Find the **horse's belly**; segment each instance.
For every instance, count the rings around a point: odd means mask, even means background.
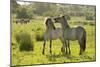
[[[54,40],[62,37],[62,29],[59,29],[58,27],[58,29],[50,31],[51,32],[45,32],[44,36],[45,40],[50,39]]]
[[[78,39],[74,36],[70,35],[69,36],[65,36],[65,39],[68,40],[74,40]]]
[[[70,40],[76,40],[77,39],[76,36],[70,35],[65,39]]]
[[[70,30],[72,31],[67,31],[65,35],[64,33],[66,39],[69,40],[76,40],[77,39],[76,35],[76,31],[74,30]]]
[[[55,34],[52,33],[52,36],[51,36],[53,40],[60,38],[59,37],[59,35],[57,33]]]

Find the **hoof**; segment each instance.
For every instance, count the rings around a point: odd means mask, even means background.
[[[69,52],[69,56],[71,53],[72,52]]]
[[[61,50],[62,53],[65,53],[65,48],[62,47]]]
[[[51,56],[52,54],[52,52],[50,51]]]
[[[44,52],[41,53],[44,55]]]
[[[79,54],[80,55],[82,55],[81,51]]]

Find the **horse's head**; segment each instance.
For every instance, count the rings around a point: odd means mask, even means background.
[[[54,19],[56,24],[57,23],[61,23],[64,18],[65,20],[65,16],[64,15],[60,15],[62,16],[56,17]]]
[[[60,15],[62,16],[56,17],[54,19],[56,24],[57,23],[61,23],[61,24],[63,28],[68,27],[69,27],[69,25],[67,21],[67,20],[64,15]]]
[[[52,26],[55,30],[55,27],[51,18],[47,18],[45,23],[47,28],[52,28]]]

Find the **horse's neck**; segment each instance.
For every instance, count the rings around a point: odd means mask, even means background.
[[[70,28],[70,27],[65,18],[63,18],[62,26],[63,30]]]
[[[47,28],[46,31],[48,32],[50,32],[55,29],[52,28]]]
[[[57,28],[55,27],[53,23],[52,28],[55,29]]]
[[[49,28],[48,27],[45,29],[50,30],[55,30],[56,28],[54,25]]]

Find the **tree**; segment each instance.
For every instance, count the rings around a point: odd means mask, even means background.
[[[11,5],[12,13],[16,13],[18,9],[18,7],[19,6],[16,1],[16,0],[11,0]]]
[[[26,8],[23,7],[22,6],[17,14],[17,18],[21,18],[19,19],[24,18],[27,19],[25,18],[30,18],[29,14],[27,12]]]

